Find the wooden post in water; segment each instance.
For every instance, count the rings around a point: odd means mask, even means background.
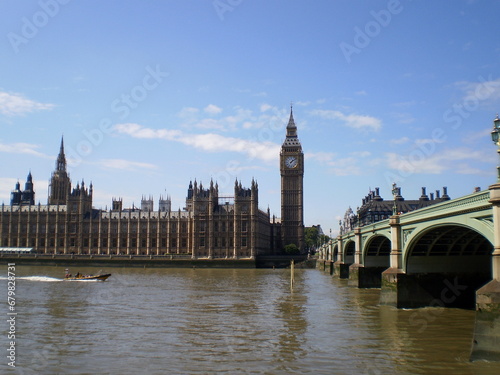
[[[290,266],[291,271],[290,278],[290,284],[292,289],[293,289],[294,283],[294,261],[292,258]]]

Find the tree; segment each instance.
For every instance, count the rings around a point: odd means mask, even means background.
[[[305,243],[306,250],[309,252],[313,251],[320,246],[330,240],[330,237],[326,235],[322,234],[320,236],[319,231],[317,226],[313,226],[311,227],[307,227],[304,229]]]
[[[318,244],[318,242],[319,232],[317,227],[307,227],[304,229],[305,243],[306,250],[310,251],[316,248]]]
[[[295,255],[300,253],[300,251],[298,247],[294,244],[289,244],[284,247],[284,252],[288,255]]]

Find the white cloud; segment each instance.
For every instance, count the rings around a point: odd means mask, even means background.
[[[371,153],[367,151],[351,152],[347,157],[338,157],[337,153],[325,152],[306,153],[305,156],[306,160],[315,160],[322,164],[327,165],[329,172],[337,176],[346,176],[359,175],[366,173],[366,169],[359,166],[365,167],[367,164],[366,158],[371,156]],[[367,162],[371,164],[371,159]]]
[[[129,123],[130,124],[116,124],[113,129],[119,133],[126,134],[134,138],[151,139],[161,139],[178,142],[207,152],[236,152],[244,154],[251,158],[255,158],[265,161],[271,161],[276,159],[280,149],[280,145],[267,141],[262,142],[232,137],[228,137],[213,133],[197,134],[190,134],[184,133],[178,130],[158,129],[151,129],[143,127],[142,125]]]
[[[36,111],[43,110],[50,110],[55,107],[53,104],[37,102],[26,98],[19,94],[14,93],[0,92],[0,113],[9,116],[23,115],[29,113]]]
[[[394,112],[390,114],[398,123],[403,124],[409,124],[415,122],[415,119],[410,113]]]
[[[410,140],[407,136],[396,139],[393,139],[389,141],[392,144],[404,144],[410,141]]]
[[[297,102],[293,102],[293,106],[302,106],[304,107],[309,105],[312,103],[309,101],[295,101]]]
[[[133,123],[126,123],[124,124],[120,124],[114,125],[113,129],[120,133],[129,135],[135,138],[142,138],[146,139],[157,138],[168,140],[175,140],[176,137],[182,134],[182,132],[178,130],[160,129],[154,129],[146,128],[141,125]]]
[[[266,103],[262,104],[261,103],[260,110],[261,112],[265,112],[271,110],[271,109],[275,109],[277,107],[274,107]]]
[[[471,108],[471,111],[478,106],[492,108],[498,105],[498,101],[500,101],[500,78],[496,79],[492,79],[491,75],[487,79],[481,76],[479,77],[477,82],[460,81],[455,84],[458,87],[463,91],[464,95],[462,99],[463,105],[466,109]]]
[[[357,151],[359,152],[354,152],[350,153],[351,155],[359,157],[366,157],[364,158],[371,156],[372,154],[371,152],[367,151]]]
[[[490,158],[483,152],[465,148],[449,149],[439,152],[426,154],[424,146],[422,149],[416,149],[404,155],[393,153],[385,153],[385,162],[388,168],[399,171],[404,174],[439,174],[448,171],[456,171],[458,161],[462,163],[462,171],[468,170],[463,166],[467,165],[466,162],[487,162]]]
[[[247,121],[251,121],[252,119],[252,111],[238,107],[235,108],[236,114],[232,116],[226,116],[226,117],[222,119],[223,127],[229,129],[233,129],[237,128],[238,124],[243,123]]]
[[[53,157],[49,156],[36,150],[41,146],[27,143],[22,143],[4,144],[0,143],[0,152],[10,153],[15,154],[27,154],[42,158],[49,159],[53,159]]]
[[[215,105],[211,104],[208,105],[208,106],[204,108],[204,111],[207,113],[211,115],[215,115],[221,113],[223,109]]]
[[[206,134],[188,135],[177,139],[183,143],[205,151],[213,152],[230,151],[246,154],[250,157],[268,161],[276,159],[277,155],[279,154],[280,146],[270,142],[259,142],[232,137],[227,137],[211,133]]]
[[[336,154],[335,153],[327,152],[321,152],[309,153],[309,152],[304,155],[307,161],[308,160],[312,159],[324,163],[331,162],[334,158]]]
[[[376,131],[380,130],[381,126],[381,120],[374,117],[364,115],[352,114],[347,115],[339,111],[333,110],[313,110],[310,114],[329,120],[338,120],[343,121],[345,126],[357,129],[370,128]]]
[[[414,141],[415,145],[421,148],[422,149],[430,149],[432,150],[434,146],[434,144],[438,143],[442,143],[444,142],[444,138],[443,140],[430,138],[424,138],[420,139],[417,139]]]
[[[230,115],[222,118],[215,119],[210,117],[204,118],[201,116],[202,112],[199,109],[191,107],[186,107],[181,110],[178,115],[183,121],[182,127],[191,129],[196,128],[205,130],[210,129],[226,131],[234,130],[240,126],[248,127],[247,123],[252,120],[252,111],[238,107],[234,108],[234,115]],[[223,109],[211,104],[203,109],[203,113],[211,116],[221,113]]]
[[[405,174],[423,173],[430,174],[437,174],[441,173],[446,169],[445,165],[441,163],[442,159],[436,155],[430,156],[426,158],[416,159],[410,159],[409,157],[400,155],[395,153],[385,153],[386,161],[388,168],[398,171]]]
[[[178,113],[178,117],[182,118],[183,119],[190,119],[195,118],[199,111],[197,108],[191,107],[185,107],[181,109],[182,110]]]
[[[461,163],[456,166],[455,172],[459,174],[470,175],[477,175],[492,176],[492,171],[486,171],[482,169],[468,165],[467,163]]]
[[[125,160],[121,159],[104,159],[98,162],[99,165],[106,169],[116,169],[133,171],[137,170],[148,169],[157,169],[157,166],[149,163],[145,163]]]
[[[330,167],[330,172],[337,176],[361,175],[363,173],[367,173],[362,171],[358,164],[358,159],[355,157],[347,157],[345,158],[336,159],[328,163]]]
[[[202,119],[195,122],[189,125],[189,127],[193,128],[206,129],[210,129],[225,130],[226,126],[223,121],[209,118],[205,118],[207,119]]]

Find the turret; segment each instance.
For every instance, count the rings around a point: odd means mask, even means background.
[[[90,212],[92,208],[92,196],[85,184],[84,180],[82,180],[81,183],[77,183],[76,187],[74,188],[68,196],[66,202],[58,204],[67,204],[71,207],[69,209],[73,212],[77,211],[81,214]]]
[[[170,196],[168,196],[165,198],[162,197],[164,196],[160,196],[159,203],[159,211],[162,212],[170,212],[171,210],[171,200]]]
[[[27,176],[27,180],[25,184],[25,188],[21,196],[21,204],[26,205],[34,205],[35,203],[35,196],[34,187],[32,179],[31,170]]]
[[[188,187],[187,199],[191,199],[193,196],[193,185],[191,180]]]
[[[18,181],[15,186],[15,188],[11,193],[11,205],[20,205],[21,201],[21,197],[22,193],[20,189],[20,185],[19,181]]]
[[[123,207],[122,198],[118,198],[118,199],[113,198],[112,201],[112,211],[122,211]]]
[[[142,195],[141,204],[141,210],[143,211],[147,211],[151,212],[154,210],[154,206],[153,197],[151,196],[147,199],[143,196]]]

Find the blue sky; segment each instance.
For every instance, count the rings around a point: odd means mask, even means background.
[[[94,184],[94,206],[110,207],[112,197],[122,197],[125,206],[140,205],[141,195],[153,196],[156,208],[159,195],[171,195],[173,209],[183,208],[189,181],[195,179],[208,186],[211,178],[218,182],[221,195],[232,195],[235,178],[248,188],[255,177],[259,185],[259,206],[280,217],[279,148],[284,139],[291,101],[305,156],[305,225],[321,224],[325,232],[337,233],[339,220],[349,206],[356,209],[369,190],[379,186],[382,197],[391,199],[391,184],[396,181],[406,199],[417,199],[424,185],[429,193],[446,186],[452,199],[471,193],[476,186],[485,189],[496,180],[497,153],[490,137],[493,119],[500,110],[500,1],[457,1],[247,0],[110,1],[45,0],[27,1],[2,0],[0,6],[0,200],[6,203],[17,180],[23,184],[30,169],[34,177],[37,202],[46,203],[48,184],[63,134],[73,185],[83,179]]]

